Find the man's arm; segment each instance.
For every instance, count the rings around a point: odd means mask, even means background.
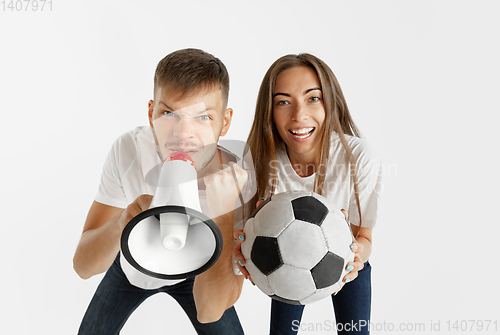
[[[193,293],[197,311],[197,319],[202,323],[214,322],[220,319],[224,312],[236,302],[241,293],[244,277],[234,274],[232,263],[232,251],[234,244],[233,238],[235,203],[247,179],[247,172],[232,162],[227,166],[223,166],[223,170],[204,177],[207,201],[213,221],[217,224],[223,237],[223,248],[218,261],[209,269],[195,278]]]
[[[215,322],[221,318],[225,310],[233,306],[241,294],[244,277],[240,275],[235,275],[232,264],[233,234],[234,212],[232,212],[213,219],[219,228],[223,237],[223,248],[218,261],[208,270],[196,277],[193,288],[193,293],[197,310],[197,319],[202,323]]]
[[[110,267],[116,256],[120,248],[120,240],[122,231],[128,222],[136,215],[149,208],[152,198],[150,195],[141,195],[125,209],[110,206],[94,201],[88,213],[82,234],[73,259],[73,265],[74,269],[81,278],[87,279],[97,274],[105,272]]]

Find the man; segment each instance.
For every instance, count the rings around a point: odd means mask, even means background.
[[[247,172],[234,163],[236,157],[217,145],[219,137],[226,134],[230,126],[233,112],[227,105],[229,88],[229,78],[226,68],[220,60],[205,52],[195,49],[186,49],[171,53],[159,62],[154,77],[154,100],[150,100],[148,106],[149,127],[139,127],[121,136],[115,143],[106,160],[98,193],[89,211],[74,258],[74,268],[80,277],[87,279],[94,275],[107,271],[90,304],[81,324],[79,334],[117,334],[134,309],[148,297],[157,292],[167,292],[181,305],[199,334],[243,334],[234,306],[242,290],[243,276],[235,274],[233,261],[231,257],[235,224],[235,207],[247,178]],[[124,258],[119,257],[121,231],[133,217],[149,208],[156,187],[147,182],[155,168],[172,152],[183,152],[192,157],[197,171],[202,209],[218,225],[223,237],[223,249],[218,261],[208,270],[192,279],[170,282],[152,278],[143,282],[135,280],[133,271],[125,270]]]

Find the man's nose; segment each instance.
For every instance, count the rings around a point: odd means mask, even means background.
[[[193,138],[195,135],[195,128],[193,123],[195,122],[189,118],[180,118],[174,127],[174,136],[181,139],[186,139]]]

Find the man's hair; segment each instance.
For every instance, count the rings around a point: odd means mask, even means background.
[[[176,98],[181,98],[186,95],[212,91],[221,90],[223,112],[226,108],[228,100],[229,88],[229,77],[228,72],[224,64],[219,59],[208,53],[202,50],[189,48],[176,51],[171,53],[162,59],[158,64],[155,72],[154,81],[154,99],[156,100],[157,89],[160,87],[167,90]]]

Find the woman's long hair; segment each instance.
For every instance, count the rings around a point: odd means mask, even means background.
[[[273,96],[275,92],[275,84],[277,76],[283,71],[298,66],[306,66],[311,68],[316,72],[321,86],[325,111],[325,119],[320,144],[320,154],[318,167],[326,167],[329,159],[330,146],[333,133],[337,133],[345,151],[353,180],[355,196],[361,225],[361,211],[360,207],[356,173],[357,171],[355,159],[344,135],[360,137],[360,134],[350,115],[348,107],[338,81],[330,68],[321,60],[315,56],[307,53],[293,54],[283,56],[274,62],[269,69],[263,79],[258,95],[254,120],[247,142],[249,146],[254,163],[257,185],[257,192],[249,205],[249,209],[254,209],[258,199],[262,197],[266,198],[274,194],[277,186],[277,176],[271,174],[271,168],[275,167],[276,161],[276,149],[286,151],[286,145],[279,134],[273,121]],[[325,173],[321,173],[316,169],[314,192],[322,194],[325,177]]]

